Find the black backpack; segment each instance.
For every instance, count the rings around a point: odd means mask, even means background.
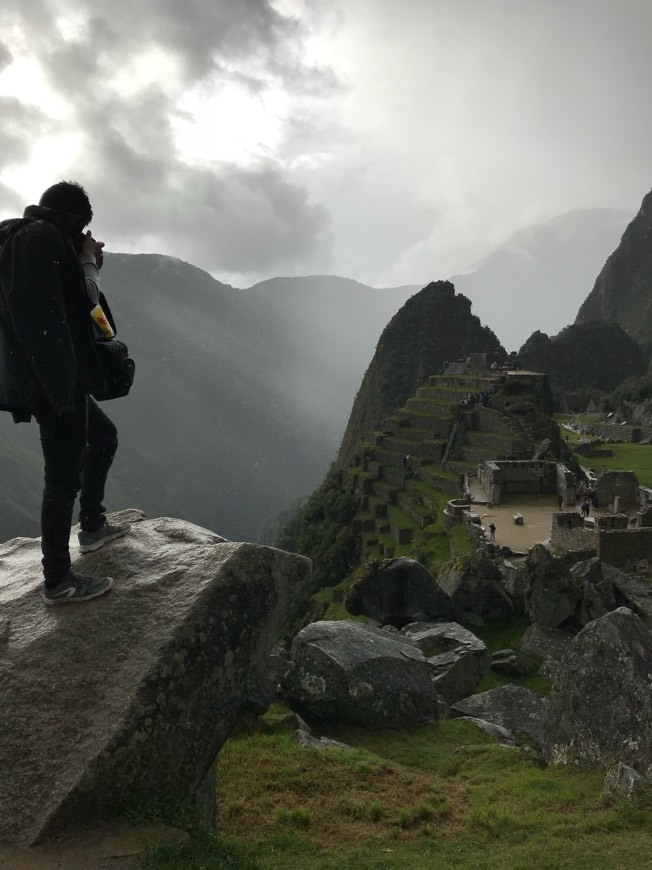
[[[100,390],[94,390],[92,394],[97,401],[104,401],[123,397],[128,394],[134,381],[135,373],[135,361],[130,357],[126,344],[114,337],[110,338],[101,337],[96,333],[96,350],[102,369],[104,377],[104,388]],[[106,298],[100,293],[100,304],[114,332],[116,331],[115,324]]]

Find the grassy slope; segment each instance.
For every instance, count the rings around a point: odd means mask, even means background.
[[[423,726],[398,732],[332,726],[327,734],[356,748],[354,752],[299,749],[283,731],[232,738],[222,750],[218,775],[221,837],[245,846],[259,868],[309,868],[313,870],[397,868],[506,868],[547,868],[648,867],[652,861],[652,818],[649,810],[602,798],[602,773],[553,768],[540,769],[520,753],[496,746],[487,736],[462,721],[446,721],[437,726]]]
[[[584,457],[576,453],[576,457],[580,464],[593,469],[599,474],[603,471],[609,469],[634,471],[641,485],[652,488],[652,445],[646,444],[635,444],[627,443],[619,444],[605,443],[605,448],[612,449],[614,457]],[[566,429],[562,429],[563,436],[568,435],[568,442],[571,449],[587,436],[577,434]]]

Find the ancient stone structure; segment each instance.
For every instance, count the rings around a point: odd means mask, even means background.
[[[575,511],[561,511],[553,514],[550,540],[551,546],[557,550],[569,551],[578,550],[586,552],[597,553],[598,539],[595,529],[586,527],[582,516]]]
[[[598,554],[603,561],[618,567],[634,564],[643,559],[652,561],[652,527],[638,529],[598,530]]]
[[[486,494],[489,502],[499,504],[503,495],[509,493],[557,493],[562,496],[565,504],[572,505],[575,501],[575,478],[571,471],[562,463],[538,460],[496,461],[491,460],[478,466],[478,481]]]
[[[110,574],[116,582],[113,591],[97,600],[47,609],[40,598],[40,549],[38,540],[16,538],[0,547],[0,842],[27,844],[74,826],[113,816],[118,808],[131,804],[146,807],[149,801],[202,802],[214,816],[214,759],[255,689],[288,612],[306,593],[311,564],[305,558],[262,546],[231,542],[187,522],[167,518],[147,520],[139,511],[125,511],[110,518],[133,523],[130,534],[74,561],[81,573]]]
[[[639,504],[639,482],[633,471],[626,471],[606,470],[598,477],[595,487],[600,506],[607,507],[617,513],[624,507],[631,507]]]

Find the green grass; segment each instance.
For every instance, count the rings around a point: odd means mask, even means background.
[[[476,546],[465,523],[460,523],[452,527],[450,532],[451,542],[451,550],[458,556],[471,552]]]
[[[520,650],[522,636],[530,624],[526,616],[487,622],[483,627],[471,626],[465,626],[484,642],[490,655],[494,652],[504,649]],[[530,667],[530,672],[527,676],[519,677],[504,675],[494,671],[488,670],[477,687],[476,692],[483,692],[505,684],[520,685],[543,696],[548,695],[551,684],[537,673],[541,663],[541,658],[533,655],[525,655]]]
[[[610,444],[606,445],[614,452],[614,457],[584,457],[577,455],[577,459],[583,465],[592,468],[598,475],[603,471],[611,469],[618,470],[633,471],[636,475],[640,484],[652,488],[652,445],[628,444]]]
[[[540,769],[518,752],[498,747],[489,737],[466,722],[455,720],[400,730],[336,727],[314,729],[351,745],[354,751],[328,750],[324,752],[299,748],[273,721],[279,710],[268,715],[270,732],[229,739],[220,755],[217,781],[220,841],[215,843],[232,863],[186,863],[183,867],[257,867],[261,870],[341,870],[381,870],[425,870],[453,868],[516,870],[571,868],[642,868],[652,866],[652,815],[648,809],[602,798],[603,773],[560,768]],[[153,868],[176,865],[151,863],[142,867]]]

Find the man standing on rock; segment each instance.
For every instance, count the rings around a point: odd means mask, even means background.
[[[44,459],[44,488],[41,512],[43,583],[42,599],[48,605],[89,600],[110,591],[114,581],[109,577],[93,578],[71,570],[69,542],[75,498],[80,491],[80,552],[90,552],[129,532],[130,526],[108,524],[103,504],[105,481],[117,447],[117,429],[90,396],[104,385],[104,377],[96,351],[91,312],[98,300],[103,244],[82,231],[91,221],[93,212],[85,189],[75,182],[59,182],[44,192],[38,206],[27,206],[23,218],[4,220],[0,225],[0,410],[11,411],[15,422],[29,422],[33,415],[38,422]]]

